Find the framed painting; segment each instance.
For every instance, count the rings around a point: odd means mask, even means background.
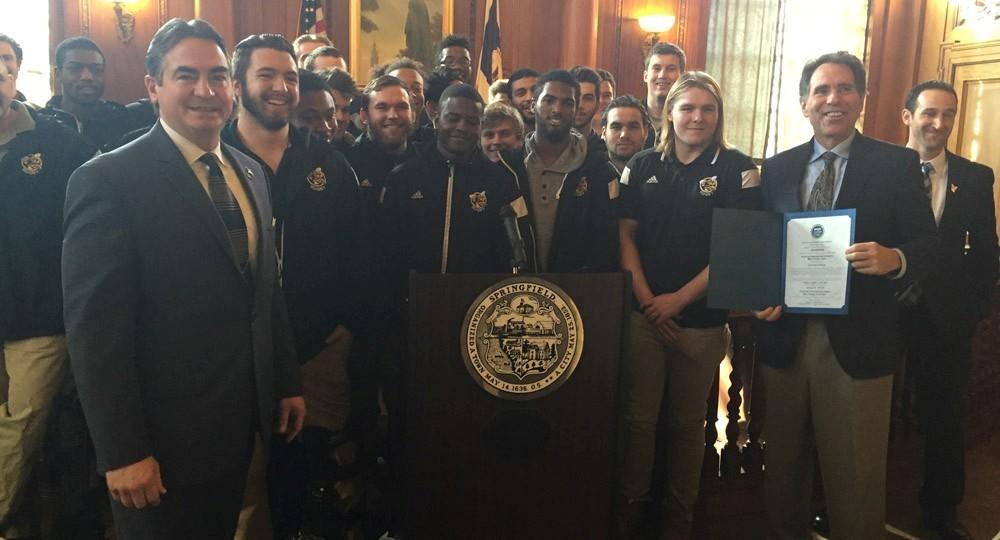
[[[452,32],[453,22],[453,0],[350,0],[350,67],[352,76],[361,84],[368,80],[372,68],[381,65],[398,56],[407,56],[423,63],[428,71],[437,64],[437,45],[444,36]]]

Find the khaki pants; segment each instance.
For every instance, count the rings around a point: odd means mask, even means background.
[[[269,540],[273,537],[266,478],[267,472],[267,458],[263,442],[258,434],[255,438],[253,453],[247,476],[242,505],[234,540]]]
[[[0,356],[0,366],[6,380],[0,383],[0,533],[15,537],[31,532],[14,529],[22,524],[15,523],[17,511],[24,497],[25,488],[44,440],[47,420],[55,396],[66,373],[68,360],[64,336],[49,336],[4,342]]]
[[[778,369],[762,365],[767,409],[763,437],[766,443],[765,462],[766,474],[764,490],[770,528],[770,538],[785,540],[802,540],[810,537],[812,483],[815,448],[821,469],[825,499],[830,520],[832,540],[884,539],[886,465],[892,382],[892,375],[871,379],[854,379],[843,371],[833,351],[822,318],[811,318],[807,323],[797,356],[790,367]]]
[[[649,496],[655,457],[655,443],[658,418],[665,393],[668,400],[666,408],[669,438],[665,452],[668,456],[668,491],[664,502],[668,506],[680,506],[689,522],[692,518],[693,507],[698,495],[704,445],[705,402],[718,367],[725,354],[726,341],[724,327],[702,328],[682,328],[677,342],[667,343],[642,314],[632,312],[630,344],[622,366],[623,421],[622,426],[622,459],[620,479],[622,495],[631,501]]]

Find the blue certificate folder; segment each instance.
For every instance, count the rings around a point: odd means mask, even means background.
[[[787,223],[792,220],[815,217],[847,216],[851,219],[849,244],[854,242],[856,213],[854,209],[813,212],[777,213],[761,211],[726,209],[714,209],[709,268],[708,307],[737,310],[758,310],[767,306],[785,305],[784,312],[837,315],[848,314],[851,279],[851,270],[847,270],[847,287],[843,306],[829,308],[803,307],[790,307],[785,304],[785,274],[787,251]]]

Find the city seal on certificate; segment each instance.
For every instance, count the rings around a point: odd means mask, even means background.
[[[468,309],[462,328],[462,355],[466,367],[476,384],[494,396],[512,400],[529,400],[542,397],[556,390],[570,378],[577,366],[582,353],[584,337],[583,321],[572,298],[551,282],[531,277],[515,277],[495,284],[483,291]]]

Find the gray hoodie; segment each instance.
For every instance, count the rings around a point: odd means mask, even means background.
[[[524,162],[528,175],[528,181],[535,227],[535,239],[539,271],[545,272],[549,255],[556,217],[556,211],[565,180],[570,173],[583,165],[587,152],[587,139],[575,131],[570,131],[571,142],[553,164],[546,166],[535,151],[537,132],[530,135],[525,142],[525,158]]]

